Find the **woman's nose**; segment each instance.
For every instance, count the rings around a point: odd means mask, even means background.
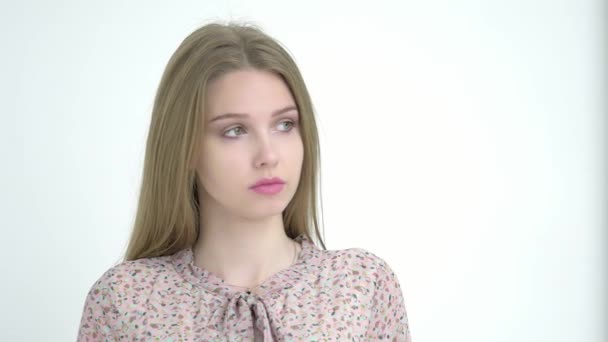
[[[276,151],[276,147],[273,143],[270,138],[260,138],[258,144],[256,153],[256,158],[255,163],[257,167],[268,166],[275,166],[278,161],[278,155]]]

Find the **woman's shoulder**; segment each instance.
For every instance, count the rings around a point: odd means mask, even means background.
[[[327,250],[327,259],[334,263],[340,264],[352,268],[366,269],[370,270],[381,269],[389,267],[385,259],[381,257],[377,254],[365,248],[353,247],[349,248],[332,250]]]
[[[145,291],[145,289],[153,284],[155,278],[164,273],[172,271],[170,260],[170,256],[142,258],[134,260],[126,260],[118,263],[110,267],[101,273],[91,286],[88,293],[88,297],[98,297],[101,295],[109,300],[126,292],[137,291]]]
[[[162,256],[158,257],[149,257],[132,260],[124,260],[112,266],[105,271],[104,275],[109,276],[122,276],[129,275],[132,277],[136,277],[140,275],[145,275],[156,272],[160,272],[170,266],[170,256]]]
[[[379,280],[388,278],[395,277],[393,270],[386,260],[376,253],[364,248],[353,247],[344,249],[328,250],[324,251],[325,255],[324,262],[320,265],[323,269],[331,271],[333,273],[345,275],[350,275],[373,284]]]
[[[146,310],[146,301],[154,290],[162,290],[164,283],[158,282],[159,276],[170,278],[173,273],[169,256],[143,258],[135,260],[123,261],[108,268],[94,282],[90,287],[86,296],[79,331],[78,340],[88,340],[87,337],[96,337],[95,340],[101,339],[100,334],[107,337],[107,341],[112,339],[110,335],[119,325],[124,323],[124,317],[129,316],[130,320]]]

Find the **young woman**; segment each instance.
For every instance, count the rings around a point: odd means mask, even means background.
[[[397,277],[383,259],[364,249],[327,250],[319,232],[316,207],[319,145],[312,103],[302,77],[295,63],[280,43],[252,24],[212,23],[199,28],[185,39],[171,58],[162,77],[154,103],[146,151],[142,185],[136,220],[124,261],[110,268],[93,284],[86,298],[78,335],[78,341],[322,341],[410,341],[410,336],[403,295]],[[313,241],[313,235],[320,243],[320,248]]]

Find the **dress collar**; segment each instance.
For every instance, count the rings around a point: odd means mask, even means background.
[[[295,263],[288,267],[269,276],[260,285],[256,286],[255,294],[249,294],[243,288],[230,285],[217,275],[209,271],[194,264],[194,256],[192,246],[187,247],[177,252],[171,256],[171,261],[180,275],[192,285],[200,288],[207,292],[220,296],[231,298],[236,295],[243,296],[257,296],[261,297],[272,294],[282,289],[285,290],[292,287],[299,281],[310,276],[310,268],[314,266],[312,262],[321,250],[302,233],[292,240],[301,243],[301,250]]]

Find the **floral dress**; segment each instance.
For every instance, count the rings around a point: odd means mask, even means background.
[[[270,276],[253,293],[228,284],[216,274],[195,265],[191,246],[172,255],[125,261],[108,269],[92,286],[87,295],[78,332],[78,341],[339,341],[411,341],[403,294],[397,276],[383,259],[362,248],[353,248],[338,250],[321,250],[303,234],[293,239],[300,243],[302,248],[294,264]]]

